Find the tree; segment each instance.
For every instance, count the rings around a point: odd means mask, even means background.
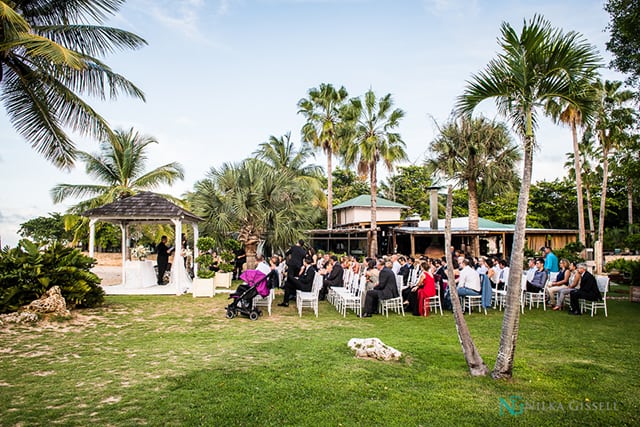
[[[100,184],[58,184],[51,191],[54,203],[59,203],[69,198],[90,198],[80,202],[69,210],[73,213],[81,213],[87,209],[97,207],[114,201],[121,197],[157,188],[161,184],[172,185],[176,180],[184,178],[183,166],[176,162],[172,162],[146,172],[147,148],[150,144],[159,143],[155,138],[139,134],[132,129],[126,131],[118,130],[114,132],[115,137],[101,143],[99,153],[92,154],[82,151],[78,152],[79,159],[85,163],[85,172]]]
[[[215,238],[220,245],[233,233],[237,233],[237,239],[245,246],[248,268],[254,268],[257,249],[261,241],[273,248],[282,249],[302,237],[304,232],[313,221],[317,210],[310,204],[314,194],[294,180],[291,173],[277,170],[261,160],[248,159],[236,164],[225,163],[218,169],[212,168],[205,179],[196,183],[191,199],[194,212],[205,219],[202,229],[204,234]]]
[[[374,92],[371,89],[364,94],[364,101],[359,98],[352,98],[346,114],[347,120],[352,130],[353,142],[346,145],[344,157],[347,165],[357,164],[358,173],[369,175],[370,180],[371,208],[371,218],[370,231],[371,237],[368,255],[372,257],[376,256],[378,251],[376,218],[377,212],[377,163],[382,160],[389,171],[393,170],[394,164],[407,159],[404,143],[398,133],[392,131],[399,126],[400,121],[405,113],[399,108],[393,109],[393,101],[390,93],[377,100]]]
[[[395,201],[410,207],[406,215],[418,214],[423,218],[428,218],[430,213],[430,197],[429,192],[426,188],[432,186],[432,178],[427,168],[423,166],[411,165],[409,166],[402,166],[398,168],[398,172],[389,177],[385,182],[381,183],[380,188],[384,198]]]
[[[622,89],[622,82],[598,79],[594,84],[597,94],[598,102],[597,119],[595,125],[595,129],[602,151],[602,165],[603,175],[598,226],[598,240],[602,243],[604,236],[604,226],[606,207],[606,198],[609,173],[608,169],[610,152],[621,146],[630,139],[629,130],[635,123],[637,116],[633,109],[625,105],[634,98],[633,91]],[[604,255],[596,263],[597,272],[600,273],[604,264]]]
[[[66,230],[65,225],[64,216],[57,212],[49,213],[48,217],[41,216],[36,218],[31,219],[21,224],[18,232],[22,237],[30,239],[37,242],[50,242],[59,241],[63,243],[67,243],[73,240],[73,234]]]
[[[513,142],[506,125],[488,120],[484,117],[476,118],[459,117],[439,129],[439,134],[429,147],[433,157],[426,160],[427,168],[447,179],[455,181],[460,187],[466,186],[468,192],[469,230],[478,230],[478,215],[479,187],[491,193],[487,199],[496,194],[514,189],[516,181],[516,165],[521,159],[519,148]],[[475,256],[479,256],[479,236],[474,236],[472,252]]]
[[[584,213],[582,174],[580,150],[578,140],[578,128],[583,126],[583,112],[572,104],[560,98],[559,100],[551,99],[547,104],[547,111],[556,122],[568,125],[571,129],[572,135],[574,167],[574,175],[576,182],[577,206],[579,237],[579,241],[584,244],[586,241],[586,235]],[[592,88],[591,82],[585,80],[580,83],[584,86],[580,89],[585,93],[585,96],[591,97],[595,95]]]
[[[611,39],[606,43],[606,47],[614,56],[611,64],[616,70],[629,74],[628,84],[637,84],[640,80],[640,3],[635,0],[609,0],[604,7],[611,17],[611,20],[607,27],[611,32]]]
[[[309,145],[303,145],[300,149],[296,149],[290,138],[290,132],[280,137],[270,136],[268,141],[260,144],[258,149],[252,154],[258,159],[262,160],[277,170],[287,173],[290,173],[301,186],[305,186],[312,190],[314,195],[313,206],[317,207],[326,208],[326,198],[321,186],[322,168],[316,165],[307,163],[310,157],[313,157],[313,151]]]
[[[366,177],[358,176],[350,169],[337,168],[333,171],[334,193],[334,200],[336,205],[371,191],[368,183]]]
[[[302,140],[316,148],[324,151],[327,157],[327,229],[333,229],[333,202],[332,161],[333,155],[337,153],[343,140],[342,133],[339,129],[342,123],[342,116],[341,109],[348,96],[347,90],[343,87],[337,90],[330,84],[323,84],[317,88],[313,88],[308,91],[308,98],[301,99],[298,103],[299,113],[305,117],[306,121],[302,129]]]
[[[594,47],[586,42],[580,34],[555,29],[540,14],[525,22],[519,35],[506,21],[501,25],[500,52],[497,58],[491,60],[485,69],[472,77],[457,102],[457,112],[470,115],[477,105],[484,100],[494,98],[500,114],[508,118],[522,140],[524,155],[522,178],[516,217],[507,300],[497,360],[492,374],[493,378],[510,378],[512,374],[519,323],[519,309],[527,212],[538,114],[541,106],[551,99],[563,99],[580,107],[581,111],[590,111],[587,98],[577,91],[581,87],[578,83],[585,79],[590,79],[599,66],[599,58]]]
[[[78,133],[104,139],[111,137],[112,133],[106,121],[83,100],[82,95],[116,98],[121,92],[144,100],[144,95],[137,87],[120,75],[114,72],[98,58],[112,53],[117,50],[134,49],[146,45],[146,41],[134,34],[114,28],[98,25],[105,21],[108,15],[116,15],[124,0],[47,2],[27,0],[18,2],[3,2],[0,7],[0,93],[10,122],[32,147],[59,168],[70,168],[76,159],[75,144],[63,128],[67,127]]]

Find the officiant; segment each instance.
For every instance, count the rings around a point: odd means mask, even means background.
[[[164,283],[164,275],[168,268],[169,262],[169,258],[170,254],[174,251],[173,247],[170,248],[166,246],[167,240],[167,236],[163,235],[160,242],[156,247],[157,259],[158,274],[158,278],[157,284],[162,286]]]

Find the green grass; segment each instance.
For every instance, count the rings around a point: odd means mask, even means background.
[[[0,328],[0,425],[123,425],[194,426],[198,425],[301,426],[538,425],[640,425],[639,327],[640,304],[611,300],[609,317],[569,316],[564,312],[526,311],[521,321],[513,380],[505,381],[470,377],[461,351],[451,313],[424,318],[392,316],[358,320],[353,314],[344,319],[328,303],[321,303],[319,319],[307,310],[300,319],[294,307],[274,307],[274,314],[252,322],[245,318],[224,319],[225,295],[208,300],[188,297],[108,297],[104,308],[76,311],[72,321]],[[465,317],[480,351],[489,367],[494,366],[503,314],[492,309],[487,316],[475,313]],[[353,337],[377,337],[405,354],[397,363],[355,359],[346,342]],[[521,415],[500,414],[500,398],[506,400],[518,395],[528,407]],[[610,410],[581,409],[579,405],[607,402]]]

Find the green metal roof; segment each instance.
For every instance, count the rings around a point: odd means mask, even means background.
[[[339,204],[333,207],[334,210],[355,207],[364,207],[371,208],[371,195],[361,195],[356,197]],[[408,206],[398,203],[379,197],[377,197],[377,207],[386,208],[396,208],[405,209],[409,208]]]

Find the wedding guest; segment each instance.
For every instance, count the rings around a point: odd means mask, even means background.
[[[156,247],[158,273],[157,280],[157,285],[164,285],[164,276],[168,268],[169,262],[169,257],[174,249],[167,247],[167,236],[163,235],[161,238],[161,240]]]

